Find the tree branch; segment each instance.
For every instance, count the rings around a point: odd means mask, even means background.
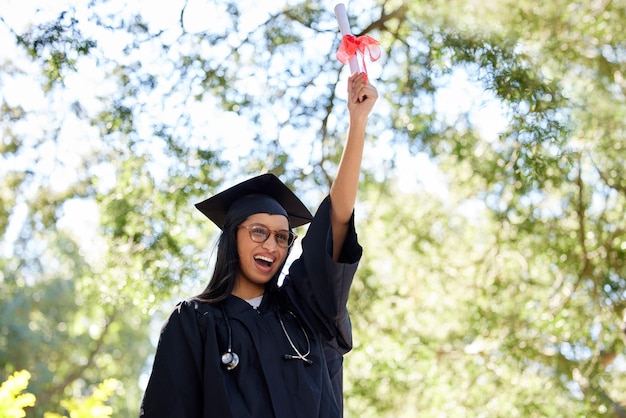
[[[84,372],[92,366],[97,355],[105,344],[105,339],[108,334],[110,326],[115,320],[116,315],[115,311],[106,321],[104,328],[96,341],[95,347],[89,352],[86,362],[82,365],[75,368],[58,383],[44,390],[38,397],[38,403],[43,404],[49,404],[52,397],[56,394],[60,394],[73,382],[82,376]]]
[[[387,23],[391,20],[395,19],[402,20],[404,19],[406,14],[407,6],[403,4],[391,13],[385,13],[385,6],[381,7],[381,13],[380,17],[376,20],[370,23],[361,33],[355,36],[361,36],[369,33],[375,30],[381,31],[382,32],[387,30]]]

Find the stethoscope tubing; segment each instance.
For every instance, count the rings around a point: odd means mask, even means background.
[[[276,309],[276,314],[280,322],[281,328],[289,344],[296,354],[286,354],[282,357],[286,360],[301,360],[307,365],[312,365],[313,361],[307,357],[311,354],[311,345],[310,340],[305,328],[295,314],[291,311],[287,311],[294,319],[304,334],[307,345],[307,349],[306,353],[302,354],[295,345],[286,328],[278,309]],[[228,371],[233,370],[239,363],[239,356],[232,350],[232,328],[225,307],[224,303],[221,303],[221,309],[227,329],[228,336],[227,343],[227,350],[221,356],[221,365]]]

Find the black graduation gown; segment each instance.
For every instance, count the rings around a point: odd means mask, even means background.
[[[283,284],[278,290],[266,293],[257,311],[246,302],[231,294],[223,303],[232,332],[232,351],[238,354],[240,361],[235,369],[226,371],[221,364],[221,356],[228,348],[228,329],[220,304],[210,304],[193,300],[179,303],[162,329],[149,382],[142,401],[140,416],[145,418],[164,417],[275,418],[341,417],[343,413],[342,388],[342,373],[343,355],[352,348],[351,326],[346,306],[350,287],[363,250],[358,242],[352,218],[339,263],[332,260],[332,233],[330,223],[330,202],[328,196],[320,206],[302,242],[303,253],[291,266]],[[279,316],[296,348],[304,355],[309,337],[312,365],[296,359],[286,360],[285,355],[296,355],[282,329]]]

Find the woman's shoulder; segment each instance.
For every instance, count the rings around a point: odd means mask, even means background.
[[[197,333],[204,339],[206,337],[208,330],[216,326],[216,318],[221,316],[219,305],[217,305],[192,298],[181,301],[177,304],[170,317],[167,324],[183,330],[187,333],[193,334]]]
[[[206,302],[195,298],[191,298],[179,302],[174,309],[174,313],[184,316],[189,316],[193,315],[199,317],[209,315],[214,316],[214,314],[220,310],[219,306],[212,303]]]

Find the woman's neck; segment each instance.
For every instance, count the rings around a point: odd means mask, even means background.
[[[250,285],[246,286],[236,285],[232,292],[233,295],[238,297],[244,300],[248,300],[263,296],[265,290],[265,286],[254,286]]]

